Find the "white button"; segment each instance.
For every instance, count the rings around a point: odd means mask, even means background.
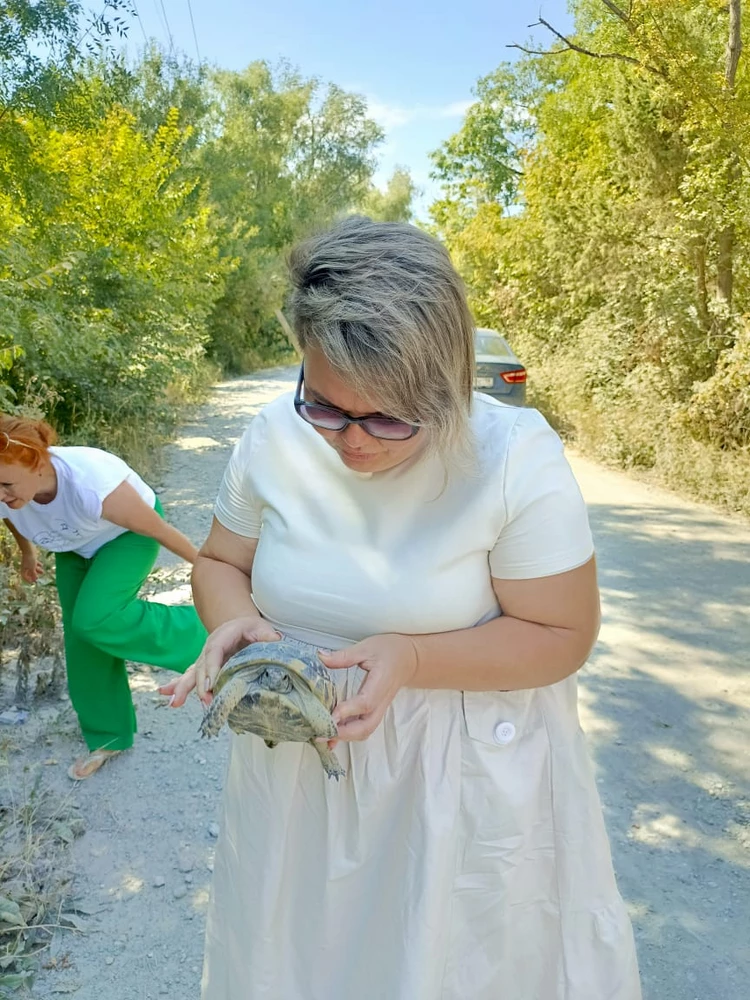
[[[509,722],[498,722],[494,729],[494,738],[495,742],[501,745],[505,745],[509,743],[514,739],[516,731],[515,726]]]

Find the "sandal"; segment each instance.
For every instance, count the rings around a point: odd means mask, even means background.
[[[104,763],[112,757],[122,752],[118,750],[111,750],[99,749],[91,752],[87,755],[78,759],[68,770],[68,775],[72,780],[77,781],[85,780],[91,776],[102,767]]]

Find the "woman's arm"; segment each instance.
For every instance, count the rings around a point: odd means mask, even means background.
[[[36,546],[31,541],[21,534],[9,519],[3,518],[3,522],[15,540],[21,553],[21,578],[28,583],[35,583],[43,573],[42,562],[38,559]]]
[[[547,686],[565,678],[580,668],[586,660],[597,638],[600,621],[600,608],[594,557],[581,567],[553,576],[528,580],[492,580],[493,588],[504,613],[501,617],[478,627],[440,634],[412,636],[417,662],[410,687],[473,690],[515,690]]]
[[[209,535],[197,555],[191,577],[195,606],[206,628],[211,631],[231,620],[246,617],[261,617],[252,599],[251,584],[252,568],[258,539],[240,536],[226,528],[214,517]]]
[[[378,726],[388,705],[401,687],[486,691],[526,689],[550,685],[570,675],[582,666],[596,641],[600,621],[599,598],[594,557],[581,567],[553,576],[529,580],[493,580],[493,586],[504,615],[478,627],[442,633],[409,636],[396,634],[373,636],[344,650],[322,656],[327,666],[336,668],[360,665],[368,674],[357,695],[338,706],[334,713],[341,739],[363,740]]]
[[[8,518],[3,518],[3,522],[15,540],[21,552],[26,553],[31,551],[35,552],[36,550],[32,542],[20,533],[13,523]]]
[[[131,484],[123,482],[102,501],[102,517],[110,522],[138,534],[153,538],[170,551],[190,563],[194,563],[197,553],[197,549],[186,536],[169,524],[151,507],[142,498]]]

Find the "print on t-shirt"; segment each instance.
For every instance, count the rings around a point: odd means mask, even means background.
[[[53,518],[53,528],[41,531],[35,533],[31,540],[36,545],[54,551],[61,545],[73,539],[81,538],[81,532],[74,527],[71,527],[67,521],[57,518]]]

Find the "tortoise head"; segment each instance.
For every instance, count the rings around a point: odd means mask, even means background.
[[[258,675],[256,679],[256,683],[267,690],[285,694],[290,692],[293,687],[288,668],[275,665],[268,665],[263,672]]]

